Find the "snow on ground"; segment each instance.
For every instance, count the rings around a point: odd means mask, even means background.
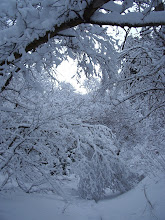
[[[146,178],[134,189],[124,194],[120,195],[108,195],[102,200],[98,202],[80,199],[74,186],[74,181],[70,180],[64,180],[66,194],[69,199],[67,203],[61,198],[59,196],[51,195],[36,194],[12,193],[0,193],[0,220],[153,220],[157,219],[161,220],[165,220],[165,176],[161,175],[158,177]]]

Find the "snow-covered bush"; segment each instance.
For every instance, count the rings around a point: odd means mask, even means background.
[[[93,199],[97,201],[98,200],[103,197],[105,193],[105,189],[108,188],[113,192],[121,192],[121,193],[125,192],[129,190],[137,183],[139,179],[138,176],[133,173],[126,167],[124,165],[117,157],[111,154],[106,157],[98,153],[95,153],[92,157],[92,159],[88,161],[88,160],[84,161],[84,162],[81,167],[80,179],[78,188],[80,196],[83,198],[88,199]]]
[[[124,164],[116,154],[117,149],[114,145],[114,137],[111,131],[108,127],[101,125],[96,125],[82,124],[81,126],[77,127],[76,131],[78,132],[77,136],[77,143],[78,143],[76,151],[79,156],[78,166],[76,167],[76,171],[80,178],[78,188],[79,193],[82,198],[98,200],[104,196],[105,189],[108,188],[115,192],[123,192],[127,191],[133,187],[135,183],[139,182],[139,176],[130,171],[128,167],[124,165]]]
[[[15,77],[12,81],[9,88],[4,91],[1,95],[0,118],[0,123],[1,127],[0,132],[0,190],[11,189],[16,186],[26,192],[30,192],[44,190],[50,190],[57,192],[57,186],[54,188],[56,176],[61,175],[68,174],[70,165],[74,160],[74,150],[75,146],[74,141],[74,137],[66,122],[70,117],[71,119],[79,103],[79,99],[75,99],[75,94],[69,90],[59,87],[55,87],[54,81],[51,85],[49,78],[44,78],[43,92],[39,92],[26,83],[21,74],[17,76],[19,80]],[[42,86],[42,81],[40,78],[40,83]],[[21,88],[24,84],[24,89]]]

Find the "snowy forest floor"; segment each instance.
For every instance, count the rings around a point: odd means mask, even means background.
[[[165,176],[162,174],[156,177],[148,177],[143,180],[137,187],[124,194],[120,195],[111,194],[111,195],[107,193],[106,197],[96,203],[95,201],[91,200],[84,200],[79,197],[76,188],[75,179],[73,178],[67,179],[62,181],[61,183],[65,191],[68,201],[64,201],[61,197],[55,195],[49,194],[28,194],[17,192],[0,192],[0,220],[154,220],[156,219],[161,220],[165,220]]]

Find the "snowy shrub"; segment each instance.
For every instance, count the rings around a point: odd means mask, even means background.
[[[88,199],[93,199],[97,201],[98,200],[104,196],[105,189],[108,188],[113,192],[121,192],[121,193],[125,192],[129,190],[139,181],[139,177],[133,173],[126,167],[123,164],[123,163],[114,156],[112,155],[108,155],[112,157],[108,158],[105,158],[100,155],[95,154],[92,159],[93,160],[88,161],[84,161],[84,162],[81,167],[80,179],[78,188],[80,196],[83,198]]]
[[[28,88],[19,92],[15,91],[13,85],[11,97],[14,101],[10,102],[3,97],[3,102],[0,108],[0,123],[1,127],[0,132],[0,190],[7,190],[16,187],[26,192],[29,192],[45,190],[50,190],[57,193],[57,189],[55,178],[56,180],[57,175],[67,175],[70,171],[70,165],[75,160],[74,157],[75,139],[72,130],[68,126],[67,122],[69,118],[71,118],[79,102],[79,98],[75,100],[74,105],[69,105],[75,97],[73,92],[68,93],[66,98],[65,98],[67,90],[63,91],[56,87],[53,91],[45,89],[45,93],[40,93],[32,89]],[[23,81],[16,85],[21,87],[24,82]],[[71,111],[70,115],[67,111]],[[51,86],[50,82],[48,85]]]
[[[133,187],[139,180],[139,176],[130,171],[123,163],[115,153],[116,149],[113,143],[114,138],[110,129],[105,126],[98,125],[94,126],[88,125],[84,125],[84,129],[80,128],[80,130],[77,129],[78,132],[80,132],[78,138],[77,136],[78,142],[78,146],[77,150],[80,158],[80,162],[78,164],[77,169],[77,173],[80,178],[78,186],[78,190],[81,197],[87,199],[93,199],[97,201],[104,196],[104,192],[106,188],[110,188],[114,192],[123,192],[127,191]]]

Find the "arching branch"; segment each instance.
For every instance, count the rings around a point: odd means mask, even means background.
[[[85,8],[83,16],[79,16],[75,14],[75,17],[65,22],[60,25],[56,24],[54,26],[51,30],[45,32],[45,34],[41,36],[39,36],[33,40],[28,44],[25,47],[25,52],[34,52],[37,48],[43,44],[48,42],[50,40],[49,39],[53,38],[58,35],[59,32],[72,28],[83,23],[89,24],[104,25],[108,25],[124,27],[126,26],[131,27],[137,27],[152,26],[165,25],[165,11],[150,12],[145,17],[143,13],[137,12],[130,12],[127,14],[123,15],[118,12],[107,13],[99,12],[98,11],[104,4],[111,1],[112,0],[94,0]],[[13,63],[13,61],[19,59],[23,55],[18,51],[14,52],[14,60],[10,61],[8,61],[4,60],[0,62],[0,66],[3,66],[6,62],[9,66],[9,64]]]

